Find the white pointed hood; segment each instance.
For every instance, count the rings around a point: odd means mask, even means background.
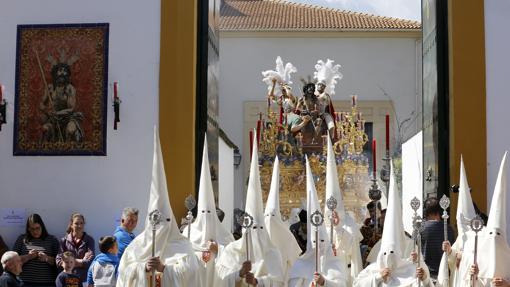
[[[250,168],[250,173],[247,192],[246,199],[245,212],[252,216],[254,221],[254,225],[264,225],[264,219],[262,194],[262,190],[260,180],[259,164],[258,151],[258,144],[256,138],[256,134],[254,131],[253,148],[251,161]]]
[[[385,219],[380,251],[377,257],[377,262],[372,264],[377,264],[377,270],[385,268],[391,268],[391,274],[390,279],[385,286],[409,286],[416,281],[415,276],[415,266],[410,261],[406,260],[404,235],[402,215],[402,203],[396,187],[394,171],[392,161],[390,161],[390,178],[388,200],[388,204]]]
[[[306,155],[306,177],[307,199],[307,243],[306,254],[315,255],[315,243],[317,239],[316,237],[315,228],[311,223],[310,216],[316,211],[321,211],[313,176],[310,166],[309,161]],[[323,224],[319,226],[319,246],[321,254],[329,254],[333,255],[330,241],[326,230],[324,222]]]
[[[279,200],[279,161],[277,156],[275,158],[269,195],[266,203],[265,214],[265,224],[271,240],[274,245],[280,250],[285,274],[287,274],[288,270],[299,256],[301,252],[301,250],[294,236],[290,231],[289,226],[282,220],[280,211]]]
[[[340,186],[338,178],[337,165],[335,155],[333,149],[331,140],[328,132],[327,160],[326,171],[326,185],[325,202],[332,196],[336,199],[337,203],[336,210],[341,221],[345,216],[345,209],[342,194],[340,190]],[[324,207],[324,213],[328,227],[330,225],[330,221],[331,213],[325,203]]]
[[[165,264],[171,264],[182,258],[190,255],[194,256],[191,245],[186,237],[182,236],[177,226],[176,221],[170,203],[168,194],[166,178],[159,136],[155,127],[154,136],[154,151],[152,171],[152,177],[147,215],[156,209],[160,211],[162,219],[156,230],[156,256],[159,256]],[[119,278],[128,277],[132,274],[123,274],[123,268],[134,263],[145,263],[152,255],[152,227],[147,216],[145,223],[144,231],[135,238],[126,249],[122,257],[119,267]]]
[[[381,248],[378,257],[378,261],[384,259],[384,262],[379,262],[380,266],[388,267],[387,264],[386,259],[391,259],[392,261],[390,254],[395,254],[398,259],[405,257],[403,245],[404,241],[403,237],[404,233],[403,229],[402,212],[402,205],[401,200],[395,187],[395,178],[393,165],[391,161],[390,162],[391,167],[390,176],[388,206],[386,212],[382,237],[381,242]]]
[[[482,234],[478,250],[483,250],[483,256],[478,256],[478,265],[480,269],[479,278],[492,278],[497,277],[510,278],[510,270],[508,267],[510,264],[510,248],[507,241],[507,227],[506,223],[507,197],[507,160],[506,162],[507,152],[505,152],[500,167],[492,198],[491,206],[487,226]]]
[[[270,239],[265,223],[263,210],[262,191],[260,180],[257,142],[256,138],[256,134],[254,131],[253,144],[253,148],[250,169],[250,174],[247,191],[245,212],[253,217],[253,224],[249,232],[243,231],[242,237],[236,241],[228,245],[218,259],[218,269],[221,277],[233,272],[238,272],[243,262],[246,261],[246,236],[250,242],[250,259],[252,263],[252,272],[256,277],[265,276],[274,280],[283,282],[284,275],[282,261],[280,253]]]
[[[321,211],[312,173],[309,165],[308,157],[306,157],[306,177],[307,199],[307,246],[306,251],[296,262],[292,268],[289,275],[289,279],[298,278],[305,278],[309,281],[313,280],[313,276],[315,271],[315,249],[316,235],[315,228],[311,223],[310,216],[316,211]],[[319,254],[320,258],[319,263],[320,264],[319,271],[324,276],[329,279],[339,280],[339,282],[345,282],[347,278],[346,264],[342,261],[340,257],[334,257],[330,241],[326,231],[324,222],[319,228]]]
[[[276,217],[281,220],[280,204],[279,199],[279,186],[280,182],[279,177],[279,160],[277,155],[274,161],[271,181],[269,194],[267,200],[264,214],[265,212],[266,220],[268,216]]]
[[[491,203],[491,207],[487,224],[487,229],[497,229],[501,231],[501,235],[507,238],[506,210],[507,200],[506,202],[507,194],[507,163],[506,159],[507,155],[506,151],[501,162],[496,183],[495,185]]]
[[[147,214],[156,209],[160,211],[162,215],[162,223],[157,227],[156,240],[157,241],[165,242],[166,241],[186,239],[180,234],[171,206],[169,198],[164,165],[159,135],[155,128],[154,135],[154,149],[152,175],[149,203],[148,205]],[[152,227],[147,216],[145,223],[144,232],[138,236],[143,234],[146,242],[152,242]]]
[[[476,216],[476,214],[471,196],[466,174],[465,167],[462,156],[461,155],[460,172],[459,193],[457,207],[456,216],[458,235],[456,240],[453,246],[460,251],[464,250],[464,247],[468,239],[468,232],[472,231],[470,230],[470,220]]]
[[[222,225],[216,213],[216,207],[213,190],[209,166],[208,151],[207,137],[205,134],[204,139],[203,155],[200,178],[198,201],[197,217],[195,221],[191,224],[190,239],[195,250],[206,250],[208,241],[212,240],[224,246],[233,241],[234,241],[233,235]],[[187,234],[187,226],[183,233],[183,234]]]
[[[333,146],[330,138],[328,135],[327,161],[326,170],[326,191],[324,200],[325,204],[332,195],[337,201],[336,211],[340,220],[340,225],[346,230],[347,230],[356,242],[360,242],[363,238],[358,225],[350,215],[346,212],[342,194],[338,178],[337,166],[335,154],[333,150]],[[330,235],[331,229],[331,213],[324,203],[324,214],[328,235]],[[334,236],[336,236],[336,229],[334,229]]]

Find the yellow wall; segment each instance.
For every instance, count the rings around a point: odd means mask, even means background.
[[[469,0],[463,1],[449,0],[449,28],[450,102],[450,183],[458,184],[459,180],[460,156],[463,155],[469,185],[473,190],[472,197],[481,210],[486,211],[486,184],[487,180],[486,129],[485,41],[484,30],[484,1],[478,0]],[[455,213],[457,194],[455,196],[451,215]]]
[[[195,140],[194,136],[195,130],[196,54],[196,0],[161,0],[161,38],[160,65],[159,128],[168,185],[168,190],[173,211],[178,223],[185,214],[184,199],[190,193],[194,194],[195,184]]]

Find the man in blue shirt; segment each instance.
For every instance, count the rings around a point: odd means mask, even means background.
[[[114,237],[116,238],[118,245],[118,254],[119,262],[125,249],[131,242],[136,236],[132,233],[136,227],[138,220],[138,209],[130,207],[123,208],[121,219],[121,224],[116,229],[114,233]]]

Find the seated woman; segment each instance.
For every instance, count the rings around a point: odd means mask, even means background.
[[[62,254],[67,251],[72,252],[76,257],[75,271],[80,277],[81,282],[86,282],[87,278],[87,272],[90,264],[95,256],[95,243],[93,238],[84,232],[85,219],[83,215],[79,213],[73,213],[70,218],[70,221],[67,230],[67,235],[60,240],[60,250],[57,256],[57,262],[58,266],[62,267]]]
[[[27,218],[26,232],[18,237],[12,250],[17,252],[20,256],[22,261],[22,272],[20,276],[24,283],[24,286],[37,286],[42,287],[51,286],[55,286],[55,281],[57,274],[55,266],[55,258],[59,249],[59,243],[56,237],[49,235],[40,215],[36,214],[32,214]]]

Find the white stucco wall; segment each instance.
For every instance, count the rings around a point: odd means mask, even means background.
[[[510,150],[510,134],[508,131],[508,124],[510,121],[510,114],[508,111],[510,107],[510,98],[508,86],[510,61],[510,39],[508,36],[508,27],[510,27],[510,1],[489,0],[485,0],[485,43],[486,65],[486,94],[487,100],[486,104],[487,128],[487,192],[489,209],[493,191],[498,172],[501,159],[505,151]],[[510,204],[510,196],[507,196],[507,203]],[[510,224],[510,216],[506,222]]]
[[[107,1],[99,0],[77,1],[55,0],[40,1],[36,0],[18,0],[14,1],[3,1],[0,11],[0,83],[6,86],[5,95],[9,103],[8,114],[8,124],[3,126],[0,135],[0,208],[24,208],[29,213],[35,212],[41,215],[50,233],[60,237],[64,234],[70,213],[74,211],[82,212],[86,218],[86,229],[96,240],[101,236],[112,234],[123,206],[134,206],[141,209],[141,218],[136,233],[140,231],[144,221],[150,183],[153,142],[153,127],[158,120],[159,39],[160,33],[160,1],[114,0]],[[13,115],[16,50],[16,30],[18,24],[99,23],[110,22],[109,51],[109,86],[115,81],[120,83],[119,91],[122,102],[121,109],[121,120],[118,131],[113,130],[113,112],[110,93],[108,105],[107,138],[107,156],[84,157],[13,157]],[[24,227],[16,228],[0,227],[0,234],[11,247],[16,237],[24,231]]]
[[[219,196],[218,201],[219,208],[223,210],[225,214],[224,219],[222,223],[228,230],[232,230],[233,226],[233,219],[234,197],[234,162],[233,158],[234,150],[229,146],[225,142],[220,136],[218,140],[219,144],[218,159],[218,164],[219,168],[218,175]]]
[[[248,138],[243,138],[243,103],[247,101],[264,101],[267,94],[267,87],[262,81],[261,71],[274,69],[276,56],[281,56],[284,62],[292,62],[299,71],[293,75],[293,90],[295,95],[301,96],[301,78],[313,77],[314,66],[318,59],[332,59],[342,66],[343,79],[337,85],[334,100],[347,100],[351,94],[357,94],[360,101],[369,100],[389,100],[380,88],[384,89],[392,98],[397,112],[401,118],[408,116],[410,112],[422,106],[415,100],[421,91],[421,41],[418,36],[398,37],[367,36],[341,37],[339,33],[329,37],[291,36],[287,33],[283,33],[278,37],[256,37],[250,36],[234,37],[224,33],[221,36],[220,63],[220,82],[219,111],[220,125],[234,142],[241,148],[247,146]],[[236,197],[236,207],[243,206],[245,177],[236,177],[235,187]],[[243,161],[249,160],[246,151],[242,150]],[[246,164],[241,164],[240,169],[246,168]],[[410,136],[417,131],[411,130]],[[246,174],[243,170],[240,174]]]

